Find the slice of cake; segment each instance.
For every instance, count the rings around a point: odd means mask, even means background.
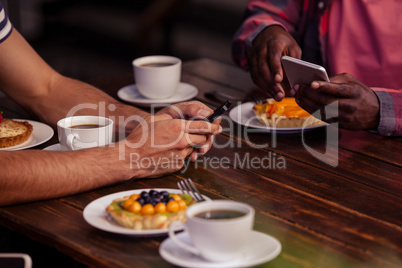
[[[316,118],[311,115],[306,111],[297,105],[294,98],[284,98],[282,101],[278,102],[272,99],[269,99],[263,102],[257,104],[253,106],[253,111],[258,120],[263,124],[270,127],[275,128],[296,128],[314,126],[318,125],[325,124],[324,122]]]
[[[0,123],[0,148],[11,147],[22,143],[28,139],[31,134],[33,130],[33,126],[25,121],[16,121],[11,119],[7,119],[3,118]]]

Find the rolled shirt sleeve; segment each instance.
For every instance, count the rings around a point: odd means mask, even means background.
[[[282,26],[286,31],[294,31],[294,25],[298,18],[296,10],[294,7],[294,1],[276,1],[276,3],[270,2],[272,1],[250,0],[245,13],[245,17],[241,25],[235,34],[232,41],[232,53],[233,59],[242,69],[247,69],[247,50],[251,48],[253,40],[257,37],[259,33],[269,26],[274,25]]]
[[[377,88],[373,88],[374,91],[378,98],[380,106],[380,116],[378,128],[378,132],[383,136],[402,136],[402,91],[395,90],[391,89]]]

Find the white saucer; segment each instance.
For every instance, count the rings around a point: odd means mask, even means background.
[[[42,150],[51,151],[63,151],[61,148],[59,143],[52,145],[45,148]]]
[[[185,267],[215,268],[232,267],[246,267],[255,266],[269,261],[278,256],[281,251],[281,243],[275,238],[266,234],[254,231],[251,234],[243,253],[236,259],[226,262],[209,262],[200,257],[186,251],[176,246],[169,237],[161,243],[159,250],[160,255],[167,261],[174,265]],[[192,244],[190,238],[187,232],[183,232],[177,235],[177,237],[184,242],[188,244]]]
[[[155,236],[166,235],[169,229],[159,229],[137,230],[121,226],[114,221],[111,217],[109,217],[106,211],[107,206],[111,204],[113,200],[134,194],[139,194],[143,191],[148,191],[152,189],[140,189],[124,191],[111,194],[101,197],[91,202],[84,208],[83,212],[83,216],[86,222],[96,228],[108,232],[115,233],[124,235],[139,236]],[[170,193],[181,193],[181,190],[177,189],[153,188],[154,190],[159,191],[167,191]],[[205,199],[209,200],[211,199],[203,195]]]
[[[167,106],[171,104],[185,101],[189,100],[195,97],[198,93],[198,89],[194,86],[187,83],[180,83],[178,88],[176,92],[172,97],[165,99],[150,99],[146,98],[140,94],[135,84],[128,85],[120,89],[117,93],[118,97],[123,100],[134,104],[138,106],[145,107],[162,107]]]
[[[327,126],[328,124],[324,123],[319,125],[313,126],[302,127],[284,128],[273,128],[265,125],[258,121],[252,109],[255,104],[252,102],[246,102],[248,103],[243,103],[235,107],[229,112],[229,116],[232,120],[238,124],[248,127],[256,128],[264,132],[275,132],[279,134],[285,134],[298,133],[315,129]]]

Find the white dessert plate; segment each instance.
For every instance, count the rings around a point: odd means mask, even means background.
[[[262,132],[272,132],[285,134],[294,133],[298,133],[303,131],[307,131],[327,126],[327,124],[323,124],[314,126],[306,127],[284,128],[275,128],[269,127],[263,124],[256,118],[252,109],[255,104],[252,102],[248,102],[239,105],[230,110],[229,116],[233,121],[241,125],[258,129]]]
[[[128,85],[120,89],[117,93],[118,97],[123,100],[134,104],[138,106],[145,107],[163,107],[172,104],[189,100],[195,97],[198,93],[198,89],[194,86],[190,84],[186,83],[180,83],[175,94],[172,97],[164,99],[149,99],[141,95],[138,90],[135,84]]]
[[[165,239],[161,244],[159,248],[159,252],[163,259],[174,265],[182,267],[216,268],[241,267],[251,267],[270,261],[279,255],[281,251],[281,243],[276,238],[260,232],[252,231],[246,246],[242,253],[235,259],[225,262],[213,262],[207,261],[202,258],[176,246],[170,238]],[[192,244],[190,238],[187,232],[182,232],[176,236],[182,241],[188,244]]]
[[[88,204],[84,209],[83,214],[85,221],[94,227],[101,230],[113,233],[128,235],[139,236],[151,236],[166,235],[168,231],[167,229],[136,230],[124,227],[119,225],[107,214],[106,210],[107,206],[111,204],[114,199],[120,198],[134,194],[139,194],[143,191],[148,191],[152,189],[137,189],[110,194],[97,199]],[[181,194],[182,192],[178,189],[153,188],[153,190],[160,191],[167,191],[170,193],[176,193]],[[205,199],[210,200],[210,198],[203,196]]]
[[[25,149],[37,146],[47,141],[52,138],[54,133],[53,129],[49,126],[43,123],[29,120],[14,119],[12,120],[19,121],[26,121],[32,125],[33,126],[33,130],[29,138],[24,142],[20,144],[13,146],[4,148],[0,148],[0,150],[8,151],[12,151]]]

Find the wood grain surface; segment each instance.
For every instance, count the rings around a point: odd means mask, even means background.
[[[255,133],[224,118],[223,122],[224,132],[216,137],[216,145],[206,155],[179,172],[159,178],[134,180],[63,198],[0,208],[0,225],[40,242],[54,247],[61,252],[88,266],[95,267],[173,267],[158,254],[159,245],[166,237],[139,237],[114,234],[95,229],[85,222],[81,213],[88,203],[107,194],[133,189],[150,188],[176,188],[179,179],[191,177],[202,193],[213,199],[230,199],[249,203],[256,209],[255,230],[269,234],[279,239],[282,245],[282,252],[277,258],[259,267],[402,267],[402,171],[401,138],[386,138],[367,131],[334,130],[332,126],[307,133],[285,134]],[[184,63],[182,81],[194,85],[200,90],[196,99],[215,109],[222,101],[204,96],[209,92],[220,91],[246,101],[253,95],[260,94],[247,73],[237,67],[207,59],[200,59]],[[122,87],[133,82],[132,74],[124,74],[120,76],[100,78],[91,82],[116,98],[117,91]],[[330,158],[339,160],[335,168],[306,150],[306,144],[321,154],[332,152]],[[339,144],[328,144],[325,137],[328,131],[337,131],[339,139]],[[265,165],[258,168],[245,164],[249,159],[266,160]],[[58,141],[54,138],[36,149],[40,149]],[[13,106],[16,115],[23,113]]]

